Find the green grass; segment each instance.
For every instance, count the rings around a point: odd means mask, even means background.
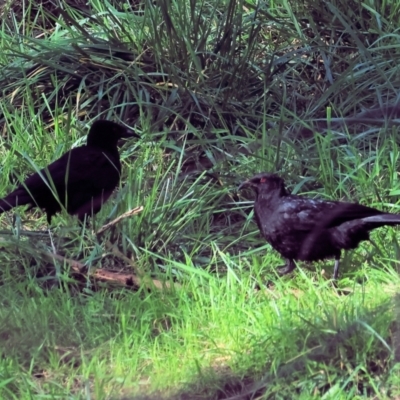
[[[80,398],[89,393],[96,398],[118,398],[122,392],[128,397],[155,391],[173,394],[177,387],[190,393],[203,392],[205,398],[214,398],[221,385],[229,392],[230,385],[250,379],[257,385],[264,386],[270,396],[289,396],[297,391],[324,392],[327,386],[332,385],[328,392],[348,391],[348,398],[352,398],[358,390],[366,394],[387,393],[391,387],[388,380],[396,378],[388,332],[394,329],[392,297],[399,285],[397,274],[371,270],[367,272],[371,280],[358,284],[353,282],[349,296],[341,295],[324,279],[311,279],[302,273],[294,280],[275,280],[275,286],[267,289],[263,280],[269,271],[261,267],[252,274],[248,267],[231,261],[226,264],[227,273],[221,276],[198,274],[194,270],[182,287],[160,292],[143,288],[135,292],[114,291],[112,295],[104,291],[83,294],[57,288],[42,291],[33,280],[23,284],[3,286],[1,294],[2,309],[0,313],[3,356],[0,362],[4,385],[1,389],[2,398],[28,398],[49,395],[53,398]],[[352,375],[357,377],[359,388],[352,385]]]
[[[125,142],[121,150],[123,168],[121,185],[88,228],[81,228],[75,219],[63,213],[54,218],[50,237],[43,213],[19,208],[0,217],[0,399],[161,399],[309,399],[392,399],[400,395],[399,363],[399,236],[397,228],[379,229],[372,234],[375,245],[366,242],[343,258],[338,286],[331,285],[333,261],[309,265],[301,264],[292,276],[278,278],[276,268],[284,262],[260,237],[251,212],[252,199],[236,192],[239,182],[259,171],[275,171],[284,177],[290,190],[313,197],[353,200],[392,212],[399,212],[399,124],[379,117],[377,123],[333,125],[337,118],[353,116],[367,109],[394,102],[398,97],[398,2],[367,4],[342,0],[299,3],[236,1],[162,1],[134,4],[90,0],[84,7],[61,1],[61,10],[29,2],[4,5],[0,34],[1,89],[0,115],[1,197],[13,189],[18,181],[53,161],[70,148],[82,144],[91,122],[100,117],[124,122],[141,134],[141,140]],[[135,275],[141,284],[131,286],[89,277],[98,269]],[[119,222],[98,238],[92,231],[139,205],[144,211]],[[71,261],[86,265],[88,272],[78,274]],[[51,258],[54,248],[59,258]]]

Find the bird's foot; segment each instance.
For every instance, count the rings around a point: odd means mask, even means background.
[[[293,260],[287,260],[286,264],[283,266],[277,269],[279,275],[283,276],[284,275],[291,273],[296,267],[296,265]]]

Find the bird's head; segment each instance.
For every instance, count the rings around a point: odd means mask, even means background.
[[[111,121],[105,120],[96,120],[92,125],[89,131],[87,139],[87,146],[101,147],[106,149],[116,147],[119,140],[125,138],[129,138],[134,137],[141,138],[136,133],[122,125],[116,123]]]
[[[249,188],[253,189],[258,196],[261,193],[270,194],[275,193],[280,196],[284,196],[288,194],[285,187],[284,180],[275,174],[269,173],[260,173],[247,180],[241,183],[238,190]]]

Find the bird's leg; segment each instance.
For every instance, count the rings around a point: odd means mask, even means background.
[[[48,231],[50,239],[52,249],[54,254],[57,254],[57,251],[55,246],[54,243],[51,230],[50,231],[50,227],[48,227]]]
[[[333,275],[333,279],[336,280],[338,279],[339,271],[339,265],[340,259],[340,255],[335,257],[334,270]]]
[[[288,259],[287,258],[286,263],[283,267],[277,269],[279,275],[285,275],[293,271],[296,267],[296,265],[293,259]]]

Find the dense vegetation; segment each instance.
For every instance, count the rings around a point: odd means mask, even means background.
[[[399,395],[399,300],[396,296],[400,283],[397,271],[400,254],[396,229],[382,229],[373,234],[374,245],[367,243],[345,257],[337,289],[330,283],[333,261],[309,266],[303,263],[292,277],[279,278],[274,271],[283,261],[262,239],[252,219],[250,194],[237,194],[237,184],[257,171],[279,171],[294,192],[329,198],[353,200],[392,212],[399,212],[398,100],[400,44],[398,28],[400,3],[381,1],[310,0],[302,2],[163,0],[149,1],[63,0],[59,3],[22,1],[3,4],[0,37],[1,86],[0,125],[2,131],[0,196],[7,194],[18,181],[52,161],[73,146],[83,144],[89,125],[98,117],[124,122],[142,137],[128,142],[122,149],[122,185],[88,228],[65,213],[54,218],[50,234],[43,213],[21,209],[1,217],[0,398],[191,399],[311,398],[394,398]]]

